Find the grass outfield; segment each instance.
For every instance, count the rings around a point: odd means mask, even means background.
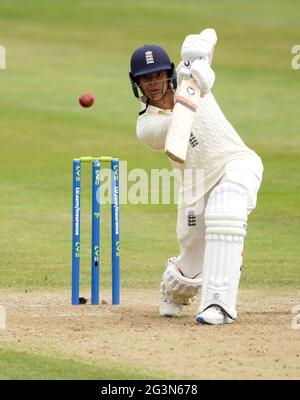
[[[152,374],[151,372],[134,369],[128,366],[113,365],[101,366],[93,364],[89,364],[72,359],[65,359],[61,357],[38,354],[0,348],[0,380],[55,380],[106,380],[110,379],[115,380],[129,380],[136,379],[140,380],[155,379],[164,379],[164,376]]]
[[[265,172],[257,209],[250,218],[241,288],[299,291],[300,181],[299,177],[300,157],[299,110],[300,72],[291,69],[291,49],[300,39],[299,17],[300,5],[296,0],[279,1],[273,0],[244,2],[235,0],[204,3],[197,1],[111,1],[55,0],[48,2],[33,0],[2,0],[0,6],[0,43],[7,49],[7,70],[0,70],[1,207],[0,212],[1,230],[0,291],[39,291],[70,288],[71,222],[71,161],[74,157],[99,154],[112,155],[128,162],[128,169],[137,168],[171,168],[163,153],[150,151],[136,139],[135,123],[139,105],[132,95],[128,77],[129,60],[134,49],[145,43],[156,43],[166,47],[175,63],[179,62],[179,51],[183,38],[189,33],[195,33],[208,26],[215,27],[219,38],[213,61],[216,78],[214,93],[225,114],[243,138],[263,159]],[[122,288],[158,288],[166,259],[178,251],[175,233],[176,205],[124,205],[121,209],[121,238]],[[88,184],[83,202],[82,238],[82,285],[88,288],[90,276],[90,218]],[[109,288],[110,247],[109,238],[109,209],[105,206],[103,221],[103,262],[102,285]],[[5,356],[0,365],[10,360],[17,374],[6,377],[26,378],[17,372],[18,360],[32,366],[41,361],[33,356],[1,350]],[[78,103],[78,95],[84,91],[91,91],[97,100],[91,109],[82,109]],[[59,363],[53,360],[49,377],[59,378]],[[89,182],[90,176],[85,169],[84,180]],[[34,377],[29,368],[27,378]]]

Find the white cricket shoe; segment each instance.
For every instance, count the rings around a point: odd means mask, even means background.
[[[221,324],[228,324],[233,322],[234,320],[228,316],[228,315],[221,307],[216,305],[213,305],[208,308],[199,314],[197,315],[196,320],[198,323],[205,324],[210,324],[214,325]]]
[[[159,306],[159,313],[161,317],[175,317],[180,315],[183,308],[183,305],[181,305],[171,302],[168,298],[164,297],[161,302]]]

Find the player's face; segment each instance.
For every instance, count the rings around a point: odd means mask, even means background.
[[[145,75],[140,77],[140,84],[145,95],[153,101],[157,101],[161,100],[164,96],[168,87],[168,73],[165,71],[160,71],[162,72],[158,72]]]

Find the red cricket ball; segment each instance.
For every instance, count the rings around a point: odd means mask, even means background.
[[[91,93],[87,92],[83,93],[82,93],[79,98],[79,103],[80,103],[82,107],[87,108],[92,106],[95,100],[93,95]]]

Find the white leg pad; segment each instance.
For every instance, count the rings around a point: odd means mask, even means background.
[[[202,281],[202,278],[198,277],[192,279],[183,276],[179,271],[177,267],[174,262],[176,258],[173,258],[168,260],[167,266],[162,278],[161,287],[161,293],[169,299],[172,302],[179,305],[190,305],[193,301],[199,292]]]
[[[247,225],[247,198],[245,192],[242,187],[233,183],[225,182],[220,184],[211,192],[205,212],[206,234],[206,243],[203,270],[203,280],[201,302],[198,312],[200,313],[209,307],[214,304],[221,306],[233,320],[237,317],[236,307],[236,303],[242,263],[242,255]]]

